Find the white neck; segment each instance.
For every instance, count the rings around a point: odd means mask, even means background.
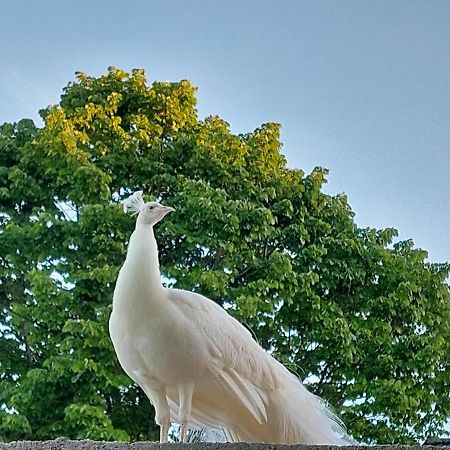
[[[161,278],[159,268],[158,249],[152,226],[148,225],[137,224],[135,231],[132,234],[130,238],[126,259],[124,264],[130,265],[136,277],[145,277],[149,281],[151,289],[157,289],[161,288]]]
[[[114,303],[117,307],[121,304],[129,306],[132,302],[136,307],[140,303],[155,306],[160,303],[165,299],[165,295],[162,293],[164,289],[161,283],[157,245],[154,235],[152,226],[139,224],[136,227],[130,238],[126,259],[120,271],[117,281],[114,296]]]

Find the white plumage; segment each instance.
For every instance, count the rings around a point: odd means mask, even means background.
[[[201,295],[183,290],[164,288],[161,284],[157,246],[152,227],[173,209],[154,202],[144,203],[141,190],[124,201],[124,208],[138,213],[136,228],[131,236],[126,259],[117,279],[110,322],[110,334],[120,363],[127,374],[143,389],[156,409],[156,422],[161,428],[160,442],[167,442],[170,421],[181,424],[181,439],[186,442],[188,425],[222,430],[229,441],[282,443],[327,444],[345,445],[351,442],[338,419],[331,413],[320,399],[309,392],[296,377],[260,347],[245,328],[218,305]]]

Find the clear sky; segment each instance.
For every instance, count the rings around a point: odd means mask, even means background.
[[[347,194],[359,226],[399,228],[401,239],[412,238],[418,246],[428,250],[431,262],[450,260],[450,1],[416,0],[270,0],[90,0],[11,0],[2,2],[0,14],[0,123],[28,117],[35,119],[40,108],[57,102],[62,89],[77,71],[100,76],[110,64],[126,70],[145,68],[150,81],[189,79],[198,87],[198,107],[200,118],[216,113],[229,122],[234,132],[248,132],[268,120],[282,123],[283,150],[291,167],[298,167],[308,172],[317,165],[331,169],[326,192]]]

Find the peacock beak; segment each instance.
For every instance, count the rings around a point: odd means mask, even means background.
[[[164,213],[164,215],[165,215],[171,212],[175,211],[175,209],[171,207],[167,206],[162,206],[161,210],[162,209]]]

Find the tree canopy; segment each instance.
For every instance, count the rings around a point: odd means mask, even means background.
[[[447,281],[450,265],[426,262],[427,252],[414,247],[412,240],[396,242],[396,229],[360,229],[355,223],[353,213],[344,195],[330,196],[321,191],[328,171],[318,167],[308,174],[288,167],[280,149],[280,125],[269,122],[246,134],[234,135],[225,121],[215,115],[202,120],[197,117],[195,89],[189,81],[148,83],[142,69],[129,73],[110,67],[105,75],[95,78],[79,72],[64,90],[59,103],[40,111],[44,126],[38,127],[30,119],[1,125],[0,134],[0,440],[43,439],[59,437],[128,440],[157,438],[151,406],[139,388],[120,370],[106,329],[116,276],[123,261],[135,220],[124,214],[119,202],[136,189],[177,209],[157,227],[163,279],[167,285],[197,291],[216,301],[251,329],[262,346],[299,375],[309,389],[331,402],[355,439],[370,443],[412,443],[439,433],[450,416],[450,296]]]

